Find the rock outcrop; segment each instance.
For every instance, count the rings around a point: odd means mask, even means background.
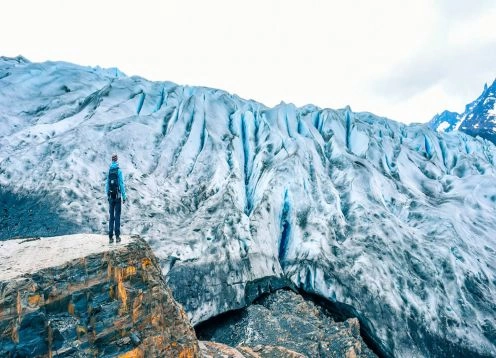
[[[257,345],[256,347],[252,348],[245,346],[238,346],[237,348],[233,348],[224,344],[215,342],[205,341],[200,341],[199,343],[202,354],[204,358],[306,358],[306,356],[279,346],[267,346]]]
[[[0,243],[0,357],[79,357],[108,356],[117,357],[200,357],[199,347],[194,331],[182,307],[173,300],[171,292],[164,282],[157,260],[145,241],[138,237],[123,237],[122,243],[109,245],[107,237],[99,235],[73,235],[49,238],[5,241]]]
[[[200,339],[208,339],[235,347],[241,354],[250,357],[252,353],[257,357],[353,357],[377,357],[374,353],[369,349],[360,336],[360,324],[356,318],[350,318],[342,322],[338,322],[333,319],[332,314],[322,307],[289,290],[279,290],[269,295],[265,295],[247,308],[203,324],[196,328]],[[202,350],[209,352],[217,350],[227,354],[231,348],[224,348],[216,343],[209,345],[206,351],[202,345]]]

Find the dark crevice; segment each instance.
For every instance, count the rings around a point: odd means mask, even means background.
[[[446,144],[443,142],[445,141],[440,140],[439,143],[440,148],[441,152],[442,158],[443,163],[448,173],[451,168],[448,167],[449,163],[448,162],[449,155],[448,157],[448,150]]]
[[[347,111],[346,114],[346,147],[348,151],[351,151],[351,142],[352,124],[352,120],[349,111]]]
[[[200,144],[198,148],[198,150],[193,161],[193,163],[190,168],[187,175],[190,176],[194,170],[198,161],[198,159],[200,156],[205,147],[206,142],[208,138],[208,132],[206,126],[206,121],[205,114],[204,112],[203,120],[202,129],[200,133]]]
[[[246,120],[244,115],[241,115],[241,139],[243,148],[244,166],[243,164],[244,178],[244,182],[246,202],[245,207],[245,214],[249,216],[251,212],[252,208],[252,202],[249,188],[249,184],[251,175],[250,156],[250,146],[248,130]]]
[[[246,315],[244,308],[225,312],[218,315],[198,324],[194,327],[196,335],[199,340],[208,341],[212,340],[217,330],[221,327],[235,327],[237,323]]]
[[[0,75],[0,80],[2,80],[4,78],[8,77],[10,74],[10,72],[1,72]]]
[[[146,96],[147,95],[143,92],[142,92],[140,97],[139,100],[136,111],[137,113],[137,115],[139,115],[142,109]]]
[[[290,211],[290,204],[288,196],[288,192],[286,189],[284,196],[284,202],[282,210],[281,219],[281,236],[279,242],[278,258],[282,268],[286,256],[291,236]]]
[[[161,131],[162,136],[166,136],[168,133],[170,129],[169,128],[169,124],[174,115],[177,115],[177,108],[175,107],[174,107],[167,109],[167,110],[164,114]]]
[[[164,91],[164,87],[162,87],[159,99],[155,108],[154,112],[156,112],[160,110],[164,102],[165,96]]]
[[[250,320],[249,316],[251,315],[253,320],[253,313],[249,314],[248,306],[243,308],[229,311],[216,316],[194,326],[198,339],[208,341],[215,341],[235,347],[244,341],[243,332],[246,327],[246,322]],[[354,308],[348,305],[341,303],[333,303],[319,296],[300,290],[296,290],[291,284],[286,287],[282,287],[281,290],[290,290],[301,296],[304,301],[310,302],[320,308],[325,315],[335,322],[344,322],[350,318],[358,318],[360,322],[360,335],[370,350],[379,357],[392,357],[392,355],[385,353],[377,343],[377,339],[368,332],[363,321],[356,312]],[[260,294],[252,301],[251,305],[266,306],[266,302],[270,300],[270,296],[279,290],[271,290]],[[274,341],[273,344],[277,345],[282,343]]]
[[[289,123],[289,119],[288,114],[286,109],[285,114],[285,122],[287,134],[290,139],[293,139],[294,137],[291,133],[291,128]]]
[[[425,135],[424,136],[424,144],[425,148],[426,156],[427,159],[431,159],[433,156],[433,151],[431,143],[429,138]]]

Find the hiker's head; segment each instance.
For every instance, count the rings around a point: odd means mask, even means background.
[[[113,154],[112,157],[112,162],[117,162],[118,161],[118,157],[117,154]]]

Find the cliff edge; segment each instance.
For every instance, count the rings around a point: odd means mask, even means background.
[[[0,356],[59,357],[87,356],[142,357],[160,356],[169,357],[200,357],[199,348],[195,333],[182,307],[174,301],[171,291],[165,284],[157,260],[145,241],[137,236],[123,236],[122,243],[109,245],[107,237],[100,235],[81,234],[65,236],[4,241],[0,243]]]

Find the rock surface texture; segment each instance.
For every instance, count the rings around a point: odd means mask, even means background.
[[[355,317],[342,322],[336,322],[326,310],[294,292],[285,290],[279,290],[269,295],[261,298],[248,307],[230,315],[224,319],[214,319],[212,323],[207,322],[196,329],[200,339],[205,339],[226,344],[235,347],[247,347],[257,352],[272,344],[276,344],[285,349],[307,357],[377,357],[363,341],[360,335],[360,324]]]
[[[60,62],[32,63],[22,58],[0,60],[0,186],[7,195],[0,202],[0,239],[26,234],[26,228],[33,230],[29,235],[57,234],[69,230],[104,232],[108,213],[104,187],[111,154],[117,151],[128,189],[128,203],[123,209],[123,232],[134,232],[143,236],[151,246],[170,287],[195,325],[223,312],[247,306],[257,296],[290,281],[297,287],[348,309],[386,357],[496,356],[496,147],[488,141],[458,132],[442,134],[421,125],[408,126],[368,113],[354,113],[349,109],[323,109],[310,105],[299,108],[283,103],[273,108],[214,89],[183,86],[126,76],[114,69],[88,68]],[[50,214],[37,215],[36,210],[47,210]]]
[[[199,349],[195,334],[182,307],[173,300],[171,292],[163,280],[158,262],[146,242],[137,237],[123,237],[122,243],[109,245],[107,237],[99,235],[73,235],[29,240],[13,240],[0,242],[0,357],[171,357],[200,357]]]
[[[200,340],[199,345],[204,358],[307,358],[303,355],[279,346],[267,346],[259,345],[253,348],[245,346],[239,346],[235,348],[217,342],[201,341]]]

